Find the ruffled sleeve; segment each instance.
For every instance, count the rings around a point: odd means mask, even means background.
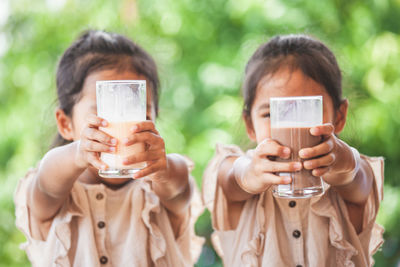
[[[190,177],[192,188],[193,194],[191,200],[189,211],[189,218],[187,223],[182,227],[179,235],[177,241],[182,251],[187,251],[190,247],[189,251],[192,259],[192,264],[196,263],[200,256],[205,239],[196,235],[195,232],[195,224],[198,218],[204,211],[204,207],[202,202],[200,193],[195,183],[194,177]]]
[[[31,186],[37,170],[32,168],[19,182],[16,190],[14,196],[16,220],[16,225],[23,233],[26,237],[27,241],[21,245],[21,249],[25,250],[29,259],[33,266],[71,266],[67,255],[71,245],[71,231],[70,224],[74,216],[82,216],[80,208],[76,205],[74,200],[77,197],[75,193],[72,193],[50,224],[48,232],[40,229],[39,224],[30,213],[27,197],[27,193]]]
[[[381,201],[383,200],[384,169],[384,159],[381,157],[369,157],[361,156],[366,160],[370,166],[374,174],[373,187],[372,191],[367,201],[364,213],[363,223],[363,227],[362,231],[359,235],[361,244],[363,245],[368,252],[370,259],[370,265],[372,266],[374,263],[372,256],[376,253],[383,243],[383,236],[384,228],[380,225],[376,223],[376,219]]]
[[[227,203],[226,198],[222,189],[223,188],[218,187],[218,180],[217,182],[218,171],[221,164],[226,158],[236,156],[234,157],[238,157],[244,154],[242,150],[238,147],[234,145],[226,145],[216,144],[216,150],[215,155],[208,165],[203,175],[202,196],[204,204],[209,211],[211,212],[212,216],[212,223],[215,230],[226,230],[231,229],[228,218]]]
[[[238,146],[217,144],[215,155],[210,161],[203,175],[202,194],[203,202],[205,206],[211,213],[212,225],[215,231],[211,236],[212,241],[214,248],[219,256],[223,259],[225,265],[230,265],[231,259],[229,259],[240,255],[233,256],[233,251],[238,251],[242,249],[237,247],[237,246],[241,247],[247,245],[248,238],[250,238],[251,234],[244,234],[245,231],[238,236],[242,236],[240,246],[237,241],[238,235],[232,228],[228,218],[229,214],[228,211],[227,200],[223,190],[218,184],[218,171],[222,162],[229,157],[239,157],[245,154]],[[254,217],[254,209],[248,207],[253,206],[257,202],[250,201],[253,205],[250,205],[249,201],[248,201],[243,209],[246,217]],[[238,228],[242,227],[243,222],[239,222]]]
[[[383,158],[370,158],[362,155],[363,159],[367,161],[372,170],[374,175],[373,180],[373,187],[365,205],[363,216],[363,222],[361,232],[357,234],[350,220],[347,207],[345,202],[332,188],[328,188],[325,194],[320,198],[314,199],[311,206],[312,211],[319,216],[329,218],[329,239],[332,246],[336,248],[336,255],[337,263],[346,266],[373,266],[373,255],[383,243],[383,227],[376,223],[376,218],[379,208],[380,203],[383,197]]]
[[[156,214],[160,213],[160,202],[158,196],[152,191],[150,182],[143,185],[144,195],[144,208],[141,214],[143,222],[149,230],[149,239],[150,253],[152,261],[158,266],[166,266],[167,264],[163,258],[166,253],[166,241],[164,236],[162,232],[157,223],[152,220],[151,214]]]
[[[335,253],[336,263],[339,266],[351,267],[355,265],[352,260],[352,257],[358,254],[356,248],[349,238],[349,235],[353,235],[354,240],[355,230],[349,232],[348,230],[353,228],[347,214],[347,210],[346,205],[342,198],[339,198],[335,191],[329,187],[323,196],[312,200],[311,209],[317,216],[328,218],[328,237],[331,246],[336,249]]]

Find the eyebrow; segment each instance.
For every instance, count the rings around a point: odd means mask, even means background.
[[[258,109],[258,110],[265,109],[269,109],[270,108],[270,104],[269,103],[265,103],[261,105]]]

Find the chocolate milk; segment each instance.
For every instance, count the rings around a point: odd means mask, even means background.
[[[299,150],[303,148],[312,147],[320,143],[322,138],[319,136],[314,136],[310,134],[310,127],[280,127],[278,128],[271,128],[271,138],[279,142],[281,145],[289,147],[291,150],[291,157],[288,159],[284,159],[278,158],[277,161],[289,162],[290,161],[299,161],[303,162],[304,160],[300,159],[299,154]],[[290,175],[292,178],[292,190],[296,191],[298,189],[309,188],[320,184],[320,178],[313,176],[310,170],[305,170],[304,167],[301,171],[289,173],[281,173],[281,175]]]

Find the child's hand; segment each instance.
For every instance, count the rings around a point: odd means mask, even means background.
[[[99,131],[99,127],[107,127],[108,122],[94,114],[90,114],[86,120],[86,124],[81,133],[80,141],[79,139],[78,144],[78,149],[76,154],[75,161],[78,166],[82,168],[86,168],[91,165],[98,169],[102,169],[105,170],[108,166],[100,160],[100,153],[103,152],[111,153],[115,152],[116,148],[117,140],[100,130]]]
[[[272,160],[277,157],[284,159],[288,159],[290,155],[290,148],[282,146],[277,142],[271,139],[266,139],[257,145],[250,163],[240,177],[236,177],[237,182],[242,188],[244,190],[252,194],[257,194],[266,190],[270,185],[277,184],[287,184],[291,182],[290,176],[279,176],[274,173],[281,172],[293,172],[301,170],[302,166],[300,162],[280,162]]]
[[[165,150],[165,144],[163,138],[159,134],[155,127],[154,123],[151,121],[144,121],[134,125],[132,129],[132,134],[124,141],[124,145],[129,146],[138,143],[145,143],[146,150],[140,153],[135,154],[125,158],[123,163],[126,165],[136,164],[135,163],[147,162],[147,167],[139,171],[133,175],[134,179],[143,177],[151,174],[153,179],[157,179],[161,177],[166,177],[165,173],[167,170],[167,160]]]
[[[310,148],[304,148],[299,151],[299,156],[304,159],[303,165],[305,169],[312,170],[312,174],[315,176],[322,176],[324,181],[332,185],[343,185],[349,183],[348,177],[339,174],[349,173],[354,169],[355,163],[351,149],[348,145],[339,139],[334,134],[334,127],[331,123],[327,123],[320,126],[313,127],[310,129],[310,133],[315,136],[322,136],[323,140],[322,143]],[[347,177],[344,180],[343,177]]]

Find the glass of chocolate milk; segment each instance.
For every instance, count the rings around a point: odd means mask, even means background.
[[[117,139],[116,153],[101,153],[101,160],[108,165],[108,169],[104,170],[99,170],[99,176],[106,178],[128,178],[138,171],[146,166],[146,162],[129,165],[123,165],[123,159],[128,156],[145,151],[145,143],[137,143],[126,147],[123,142],[131,133],[131,128],[139,122],[146,120],[146,80],[112,80],[110,81],[96,81],[96,89],[97,111],[98,116],[108,121],[108,126],[99,128],[104,132]]]
[[[299,150],[303,148],[312,147],[318,144],[322,141],[320,136],[314,136],[310,134],[310,128],[322,124],[323,116],[322,96],[306,96],[302,97],[276,97],[270,98],[271,134],[271,138],[277,141],[282,145],[289,147],[291,150],[291,155],[289,159],[284,159],[278,158],[277,161],[305,161],[299,158]],[[282,176],[291,176],[292,180],[291,184],[277,185],[273,185],[273,193],[275,197],[292,198],[306,198],[323,194],[324,190],[321,177],[317,177],[313,176],[310,170],[301,169],[301,171],[286,173],[278,173]]]

